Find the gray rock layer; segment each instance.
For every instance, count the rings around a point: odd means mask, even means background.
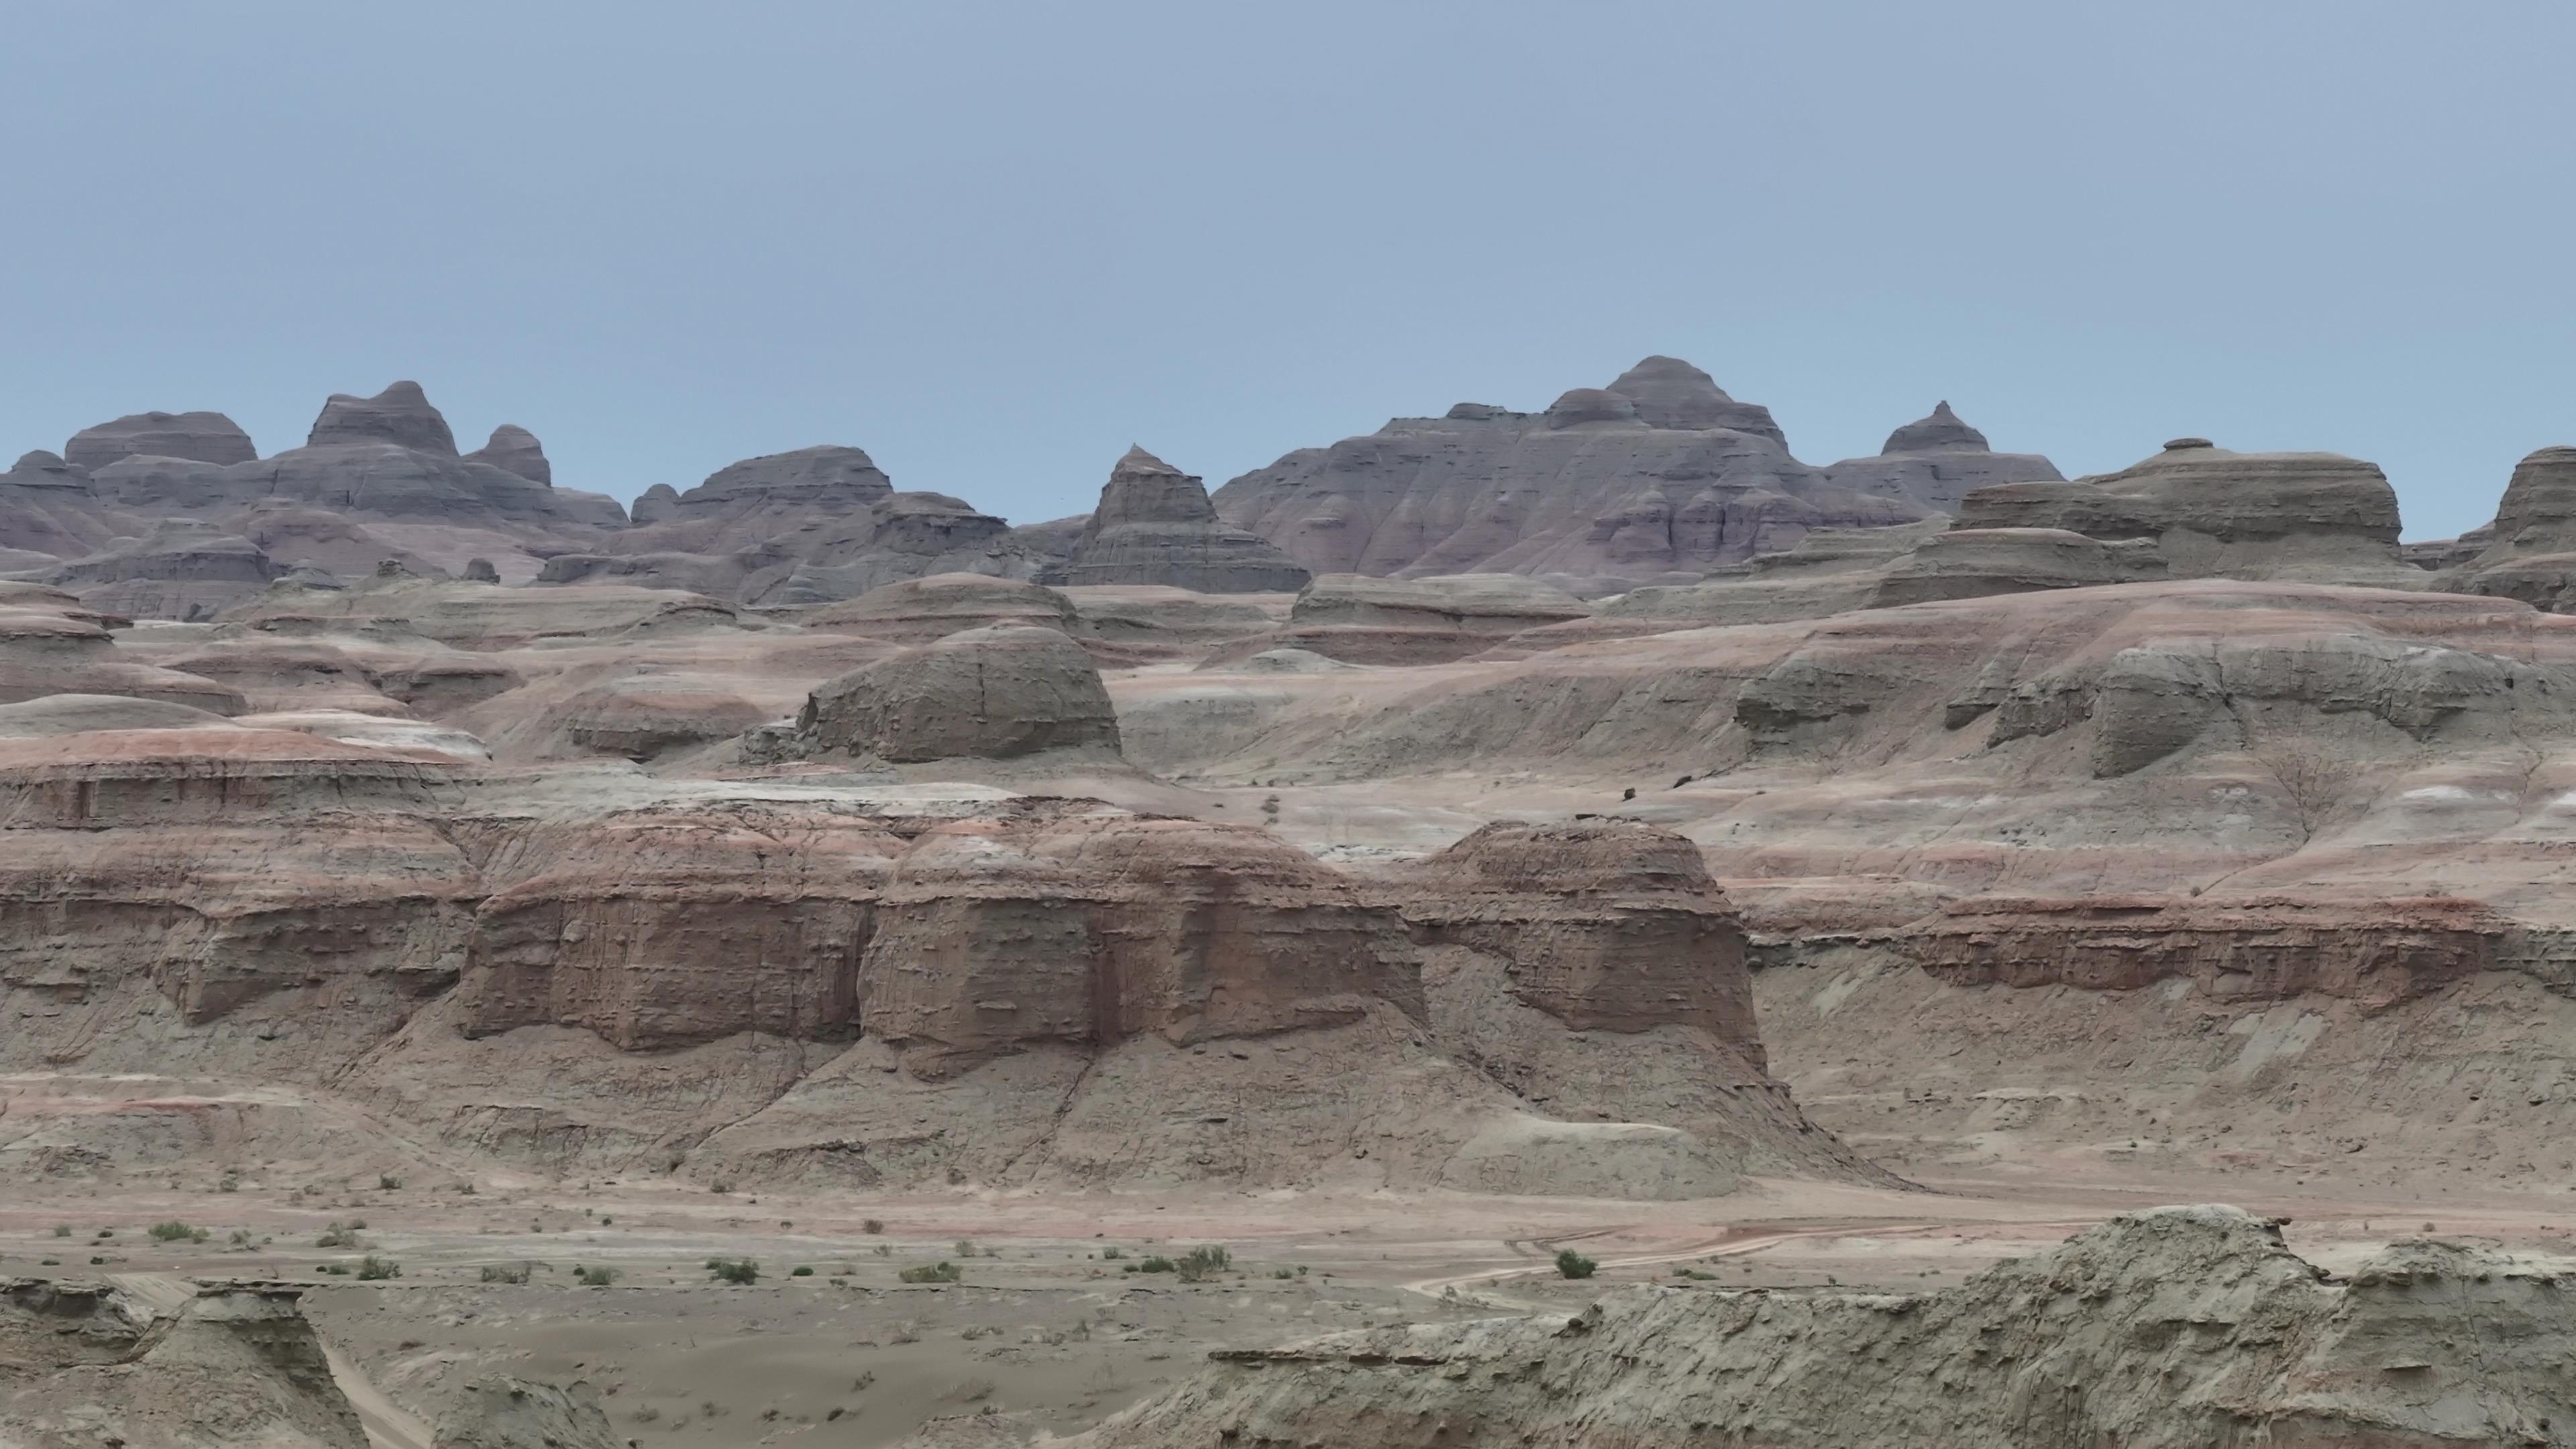
[[[1076,544],[1065,574],[1070,584],[1149,584],[1174,586],[1207,593],[1286,592],[1304,588],[1311,575],[1265,539],[1222,522],[1200,481],[1137,447],[1119,460]]]

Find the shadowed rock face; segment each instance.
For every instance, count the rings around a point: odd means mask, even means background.
[[[1908,1449],[1935,1444],[2041,1449],[2091,1443],[2162,1449],[2257,1443],[2374,1446],[2501,1446],[2544,1442],[2540,1422],[2566,1423],[2576,1398],[2555,1360],[2576,1324],[2562,1277],[2499,1253],[2427,1241],[2399,1242],[2340,1279],[2288,1252],[2277,1226],[2231,1207],[2169,1207],[2125,1214],[2043,1253],[2002,1262],[1953,1289],[1917,1294],[1785,1294],[1644,1287],[1616,1290],[1577,1314],[1362,1330],[1281,1349],[1218,1353],[1197,1378],[1068,1442],[1083,1449],[1161,1449],[1220,1442],[1255,1449],[1337,1443],[1395,1449],[1542,1443],[1573,1449],[1622,1449],[1649,1444],[1763,1445],[1768,1449]]]
[[[552,486],[551,466],[538,439],[526,429],[512,424],[504,424],[495,428],[485,446],[466,456],[468,460],[490,464],[537,483]]]
[[[420,452],[452,457],[458,454],[453,435],[444,417],[430,404],[420,383],[398,380],[370,399],[333,393],[307,436],[307,447],[368,443],[386,443]]]
[[[871,757],[899,763],[961,757],[1006,759],[1060,749],[1096,751],[1115,758],[1119,747],[1116,714],[1089,654],[1059,629],[1032,626],[1001,626],[963,631],[854,671],[815,689],[800,713],[791,750],[802,756]]]
[[[69,462],[94,472],[124,458],[142,456],[227,465],[248,461],[258,456],[249,436],[225,414],[207,411],[174,413],[155,411],[121,417],[74,433],[62,453]]]
[[[1440,418],[1397,419],[1375,434],[1291,454],[1218,490],[1213,501],[1224,518],[1270,540],[1311,572],[1409,575],[1508,572],[1589,581],[1603,592],[1637,582],[1688,582],[1712,566],[1791,547],[1808,528],[1841,524],[1897,524],[1926,516],[1925,506],[1906,498],[1862,496],[1789,455],[1767,410],[1730,399],[1704,373],[1672,358],[1648,358],[1604,389],[1576,389],[1536,416],[1466,403]]]
[[[680,494],[668,484],[653,484],[635,499],[630,510],[633,523],[639,527],[664,521],[674,515]]]
[[[1137,447],[1120,459],[1074,549],[1065,577],[1069,584],[1162,584],[1211,593],[1294,591],[1311,576],[1264,539],[1222,522],[1199,481]]]

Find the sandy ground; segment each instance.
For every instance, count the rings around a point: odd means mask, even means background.
[[[638,1446],[770,1443],[889,1445],[935,1416],[992,1412],[1029,1427],[1069,1433],[1193,1371],[1210,1348],[1265,1345],[1367,1324],[1577,1308],[1606,1285],[1650,1281],[1690,1290],[1935,1287],[2061,1238],[2115,1211],[2178,1197],[2154,1183],[2107,1178],[2043,1184],[1958,1180],[1907,1193],[1766,1180],[1729,1199],[1660,1204],[1427,1196],[1339,1198],[1297,1195],[833,1197],[718,1195],[661,1183],[308,1190],[303,1196],[42,1186],[0,1198],[0,1273],[285,1278],[314,1285],[306,1303],[379,1445],[423,1449],[445,1393],[482,1368],[592,1386]],[[2576,1250],[2576,1216],[2561,1197],[2334,1198],[2289,1193],[2240,1203],[2288,1218],[2292,1247],[2331,1268],[2422,1229],[2534,1251]],[[1208,1243],[1227,1247],[1232,1264],[1204,1282],[1129,1269]],[[719,1283],[704,1264],[714,1256],[755,1260],[756,1283]],[[1552,1259],[1569,1246],[1601,1265],[1588,1281],[1560,1278]],[[963,1281],[905,1284],[900,1270],[946,1260]],[[364,1283],[347,1274],[370,1254],[399,1264],[400,1277]],[[356,1245],[317,1246],[330,1223],[360,1223]],[[161,1221],[205,1228],[207,1239],[155,1240]],[[575,1268],[615,1270],[608,1286],[582,1286]],[[484,1281],[526,1268],[526,1283]]]

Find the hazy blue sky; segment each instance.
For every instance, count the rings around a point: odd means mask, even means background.
[[[2069,474],[2123,465],[2182,432],[2241,448],[2330,448],[2381,462],[2403,495],[2410,537],[2482,523],[2520,454],[2576,438],[2575,6],[2558,4],[1610,3],[568,3],[0,0],[0,93],[8,97],[0,283],[0,451],[57,447],[74,427],[140,408],[227,410],[269,451],[299,442],[323,396],[417,377],[471,445],[501,420],[539,433],[563,483],[627,496],[656,481],[686,487],[732,458],[830,440],[864,445],[895,478],[1025,520],[1082,511],[1131,440],[1216,483],[1276,456],[1469,398],[1531,409],[1656,351],[1691,358],[1737,396],[1768,404],[1810,462],[1876,450],[1888,429],[1947,397],[2002,448],[2048,452]]]

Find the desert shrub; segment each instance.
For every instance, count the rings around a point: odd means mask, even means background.
[[[962,1281],[962,1269],[954,1263],[944,1261],[931,1265],[918,1265],[900,1270],[898,1276],[903,1283],[956,1283]]]
[[[1567,1279],[1587,1279],[1593,1276],[1598,1266],[1596,1261],[1582,1255],[1570,1248],[1560,1250],[1555,1259],[1555,1265],[1561,1276]]]
[[[744,1258],[735,1259],[711,1258],[705,1261],[707,1269],[717,1280],[734,1285],[748,1285],[756,1282],[759,1276],[759,1269],[755,1260]]]
[[[396,1261],[369,1253],[359,1264],[355,1276],[361,1281],[380,1281],[401,1277],[401,1269]]]
[[[1202,1246],[1193,1249],[1175,1264],[1175,1270],[1183,1282],[1197,1283],[1213,1278],[1231,1266],[1230,1252],[1221,1246]]]
[[[73,1229],[69,1224],[56,1224],[53,1229],[53,1236],[60,1238],[66,1238],[72,1235]]]
[[[971,1259],[979,1255],[978,1245],[971,1239],[959,1239],[954,1245],[954,1252],[959,1259]]]
[[[316,1238],[316,1246],[327,1248],[350,1248],[362,1245],[357,1229],[362,1226],[362,1222],[344,1223],[336,1220],[329,1223],[323,1233]]]
[[[574,1270],[575,1281],[581,1286],[598,1288],[609,1286],[615,1282],[619,1276],[618,1269],[606,1266],[577,1266]]]
[[[480,1270],[480,1282],[523,1285],[531,1280],[531,1268],[527,1263],[507,1265],[498,1264],[484,1265]]]
[[[811,1266],[799,1265],[791,1270],[791,1277],[809,1277],[814,1276],[814,1270]]]
[[[869,1218],[862,1222],[862,1231],[869,1235],[881,1235],[885,1230],[885,1224],[881,1219]]]
[[[1127,1271],[1145,1273],[1173,1273],[1177,1271],[1177,1265],[1170,1258],[1159,1255],[1152,1255],[1143,1259]]]
[[[402,1185],[402,1179],[396,1175],[388,1174],[380,1174],[378,1181],[379,1190],[391,1191],[400,1189]]]
[[[1125,1252],[1121,1247],[1112,1246],[1104,1248],[1099,1255],[1104,1260],[1120,1260],[1126,1256]]]
[[[210,1235],[207,1229],[195,1227],[182,1221],[172,1220],[153,1224],[148,1230],[150,1236],[157,1241],[168,1242],[187,1241],[204,1242]]]

